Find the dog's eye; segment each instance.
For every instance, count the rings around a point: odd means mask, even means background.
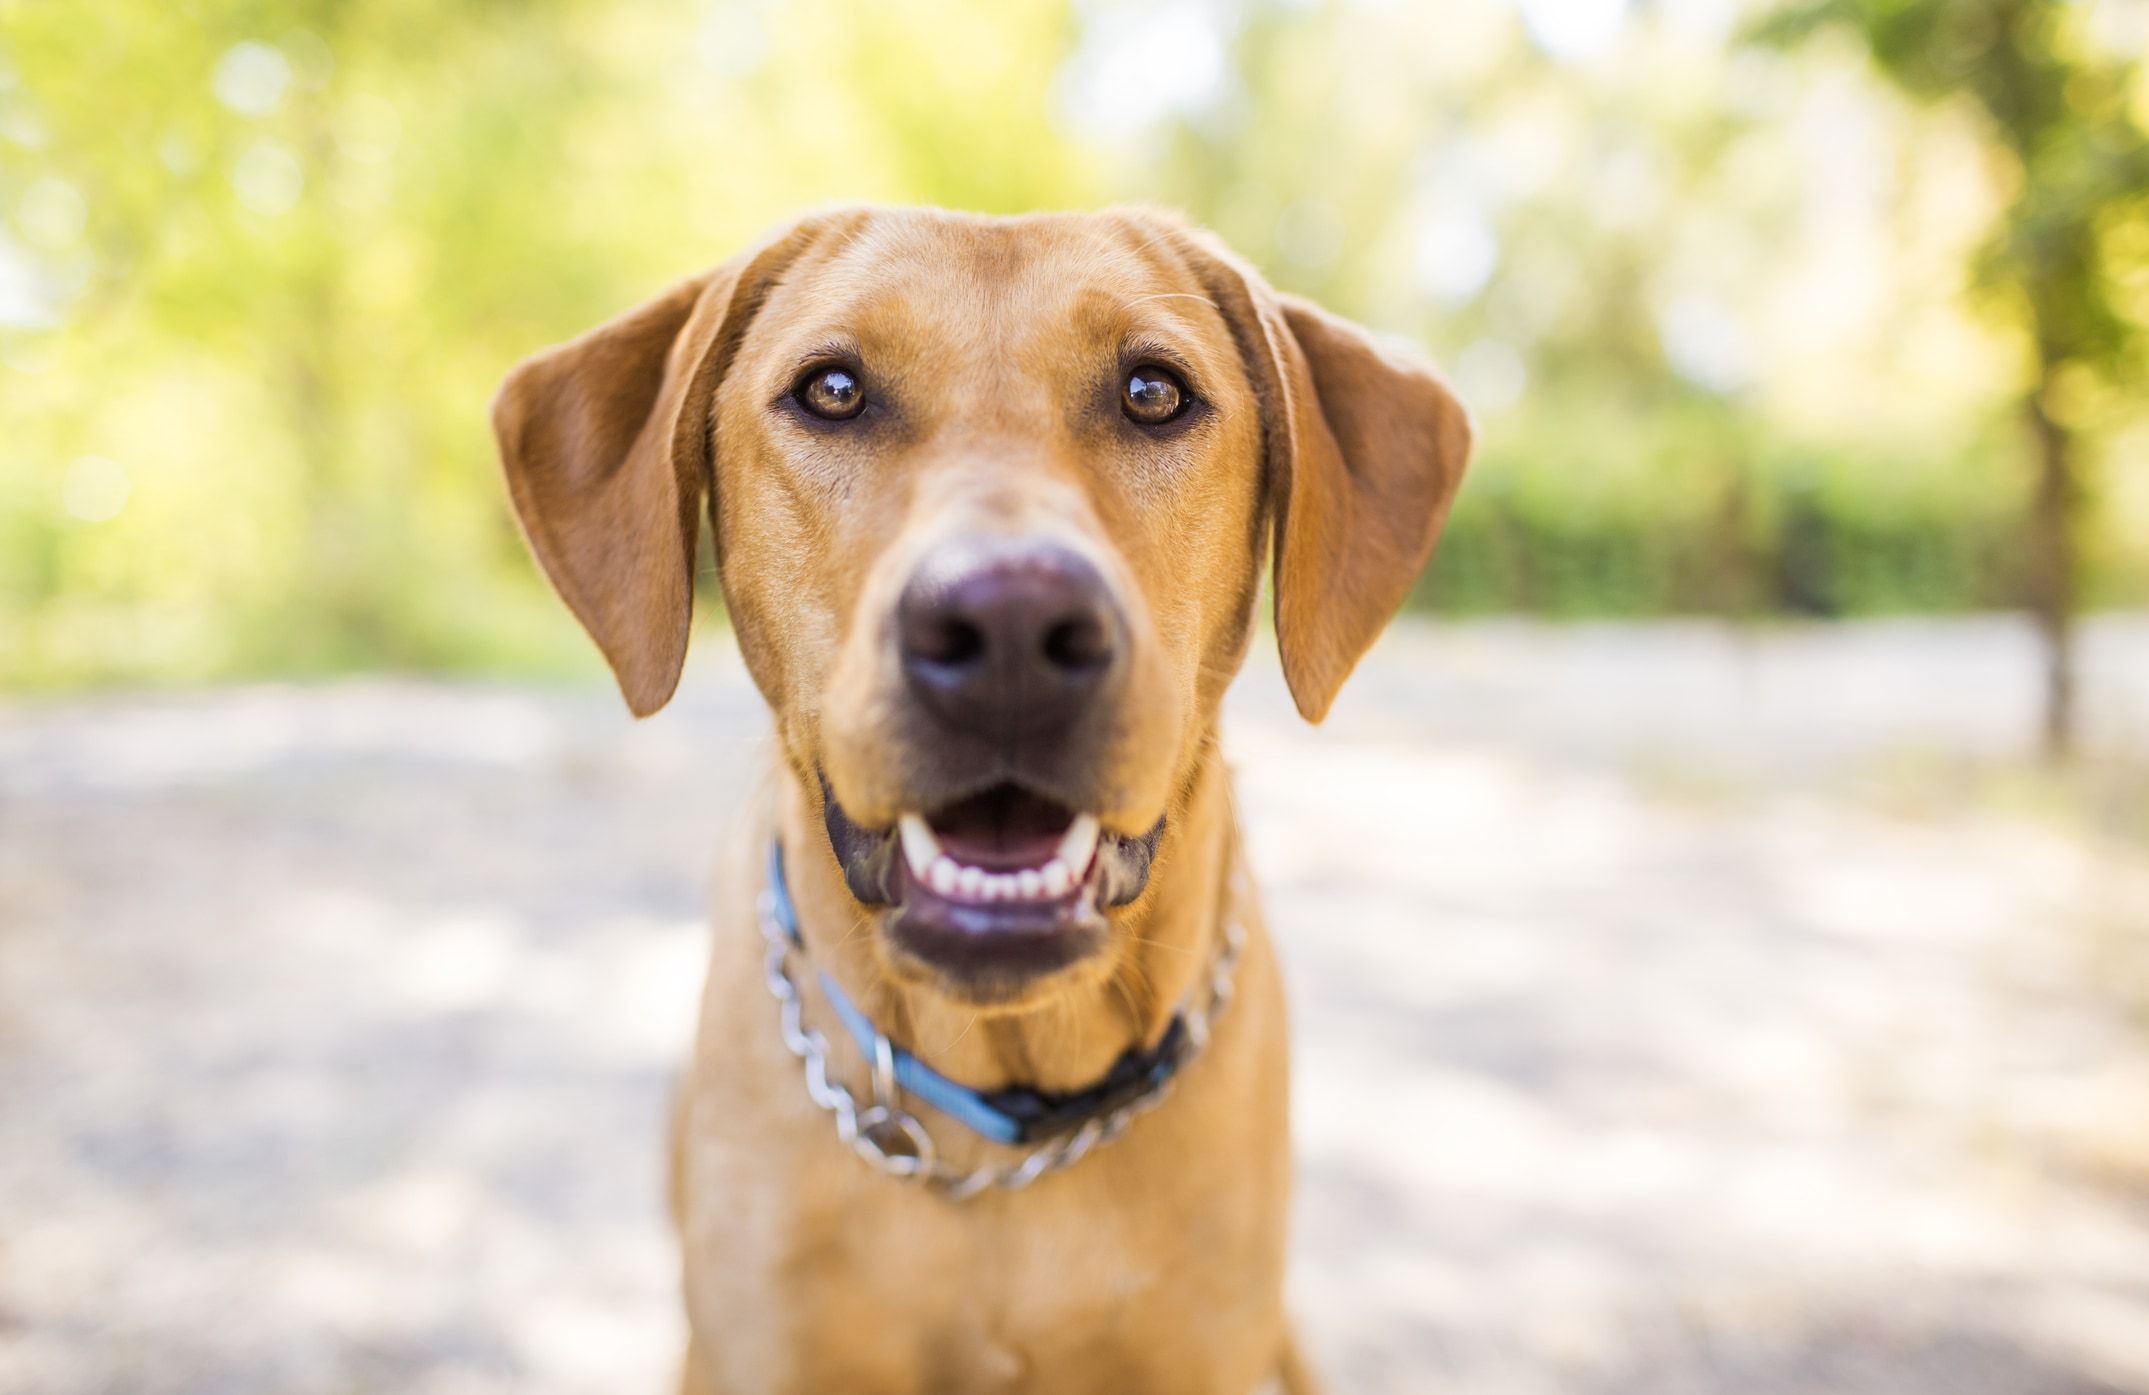
[[[1153,366],[1144,366],[1131,371],[1124,384],[1122,407],[1127,418],[1144,425],[1159,425],[1170,421],[1181,413],[1189,399],[1189,394],[1177,376],[1164,369]]]
[[[862,385],[857,375],[846,367],[827,365],[809,371],[793,391],[794,398],[813,415],[830,420],[844,420],[856,416],[864,405]]]

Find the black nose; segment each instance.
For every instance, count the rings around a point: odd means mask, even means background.
[[[1119,671],[1123,625],[1101,574],[1084,558],[1061,546],[1006,542],[947,546],[929,558],[907,584],[898,604],[897,627],[903,669],[913,692],[939,719],[959,729],[995,736],[1019,735],[1069,725]]]

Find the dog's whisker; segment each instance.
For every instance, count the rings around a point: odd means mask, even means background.
[[[876,919],[870,912],[862,912],[855,918],[847,931],[838,941],[839,947],[847,948],[862,941],[870,939],[873,933]]]
[[[964,1026],[943,1048],[943,1052],[951,1052],[963,1042],[978,1022],[982,1014],[973,1011]]]
[[[1132,1030],[1139,1031],[1144,1019],[1144,1015],[1127,984],[1116,974],[1110,981],[1120,1001],[1125,1005],[1127,1026]]]
[[[1176,953],[1191,955],[1202,955],[1210,952],[1207,946],[1195,946],[1175,943],[1151,937],[1128,936],[1129,943],[1163,949]]]
[[[1144,304],[1152,301],[1172,299],[1183,299],[1192,300],[1209,306],[1213,309],[1219,308],[1211,297],[1189,292],[1159,292],[1136,297],[1129,301],[1130,306]]]

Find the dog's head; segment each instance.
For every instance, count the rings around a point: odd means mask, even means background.
[[[1015,1003],[1107,957],[1116,913],[1143,898],[1160,838],[1211,749],[1221,694],[1245,654],[1265,559],[1274,544],[1277,638],[1292,695],[1318,721],[1428,556],[1462,474],[1471,439],[1467,417],[1435,373],[1305,302],[1277,294],[1203,233],[1146,212],[989,218],[922,210],[849,210],[809,217],[757,249],[515,370],[494,408],[511,493],[535,554],[606,656],[636,714],[663,706],[682,671],[701,501],[708,497],[724,596],[750,671],[774,710],[785,758],[822,809],[829,847],[854,898],[881,915],[884,968],[975,1003]]]

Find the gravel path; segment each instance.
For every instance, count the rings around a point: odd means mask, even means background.
[[[1386,643],[1322,732],[1298,725],[1263,654],[1235,699],[1228,738],[1295,997],[1303,1176],[1294,1300],[1338,1392],[2149,1393],[2149,855],[1984,807],[1876,802],[1867,777],[1920,761],[2010,762],[2033,724],[2028,642],[2011,623],[1974,621],[1739,633],[1707,626],[1410,628]],[[0,1391],[243,1395],[621,1395],[665,1389],[679,1329],[659,1185],[663,1111],[705,952],[704,871],[763,737],[758,705],[719,640],[666,715],[635,726],[606,691],[379,681],[0,705]],[[2149,621],[2112,619],[2091,636],[2092,733],[2105,753],[2149,754]]]

